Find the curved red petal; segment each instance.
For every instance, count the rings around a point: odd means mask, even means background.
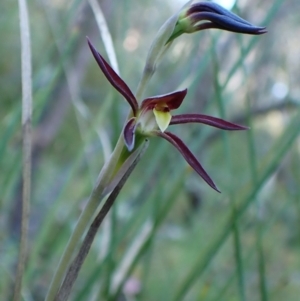
[[[220,129],[233,131],[236,130],[246,130],[250,129],[248,127],[229,122],[225,120],[218,118],[206,115],[200,114],[184,114],[180,115],[173,115],[170,124],[171,125],[189,123],[200,123],[215,127]]]
[[[156,130],[155,134],[163,138],[169,142],[180,152],[187,162],[204,180],[208,185],[218,192],[220,192],[213,181],[201,165],[197,159],[191,152],[181,139],[179,138],[175,135],[169,132],[164,132],[164,133],[157,131]]]
[[[117,91],[121,93],[130,105],[132,109],[135,117],[138,109],[138,104],[136,99],[130,89],[127,85],[116,73],[112,68],[95,48],[92,44],[88,38],[87,37],[88,44],[94,57],[100,68],[108,80]]]
[[[123,131],[123,135],[126,147],[127,147],[128,151],[132,151],[134,147],[135,141],[136,120],[136,118],[135,117],[130,118],[124,127]]]
[[[157,105],[166,105],[170,109],[168,110],[173,110],[179,108],[183,101],[187,93],[187,88],[183,90],[174,92],[166,94],[147,98],[143,101],[141,105],[141,109],[152,109]]]

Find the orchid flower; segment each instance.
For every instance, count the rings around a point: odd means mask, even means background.
[[[184,8],[182,12],[179,14],[178,19],[172,34],[168,41],[169,42],[173,40],[179,36],[184,33],[191,33],[206,29],[214,28],[239,33],[258,35],[263,34],[267,32],[265,27],[259,27],[252,24],[231,12],[225,9],[221,6],[215,3],[205,1],[196,3]]]
[[[88,39],[88,44],[97,63],[107,79],[116,90],[124,97],[131,107],[132,111],[131,117],[127,121],[123,129],[124,144],[130,153],[135,148],[135,139],[137,135],[145,137],[157,136],[166,140],[174,146],[181,154],[190,166],[203,178],[206,183],[214,189],[219,192],[218,188],[199,162],[182,140],[174,134],[165,130],[171,125],[190,123],[201,123],[221,129],[226,130],[245,130],[249,128],[217,118],[201,114],[189,114],[173,115],[170,113],[180,107],[187,93],[187,89],[166,94],[147,98],[142,101],[140,105],[132,92],[125,82],[122,80],[94,47]]]

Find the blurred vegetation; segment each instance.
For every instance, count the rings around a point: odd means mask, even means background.
[[[232,10],[253,24],[267,26],[268,34],[259,37],[245,36],[214,30],[183,36],[176,40],[156,72],[146,92],[148,97],[186,87],[190,90],[180,112],[201,112],[251,126],[248,132],[226,133],[201,125],[174,127],[200,160],[223,193],[218,194],[207,186],[187,165],[175,149],[160,139],[152,139],[147,153],[128,181],[100,232],[77,280],[71,300],[203,300],[207,301],[220,300],[299,300],[300,290],[300,118],[299,59],[300,1],[238,0]],[[88,49],[85,36],[89,36],[102,54],[107,57],[93,13],[87,1],[52,0],[48,1],[28,1],[30,18],[33,59],[33,188],[31,206],[29,248],[23,292],[24,300],[43,300],[61,254],[103,164],[115,143],[127,114],[128,107],[103,76]],[[20,48],[18,10],[16,2],[1,0],[0,31],[3,38],[0,50],[1,97],[0,122],[0,300],[11,300],[19,242],[22,159]],[[143,69],[147,51],[157,31],[166,19],[178,10],[183,3],[172,1],[119,1],[99,0],[113,40],[122,79],[135,91]]]

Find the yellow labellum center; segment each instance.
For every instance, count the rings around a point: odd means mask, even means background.
[[[166,130],[170,123],[172,116],[169,111],[168,107],[155,107],[153,110],[154,115],[158,126],[161,131],[162,132],[164,132]]]

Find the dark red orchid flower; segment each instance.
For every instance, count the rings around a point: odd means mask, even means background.
[[[184,33],[191,33],[206,29],[212,29],[210,28],[220,29],[233,32],[240,33],[255,35],[263,34],[267,32],[265,27],[256,26],[236,15],[217,4],[212,2],[204,1],[206,2],[199,2],[191,5],[187,7],[181,12],[179,16],[173,32],[168,42],[171,41],[179,36]]]
[[[142,101],[140,105],[127,85],[115,72],[91,43],[88,38],[88,43],[94,57],[105,76],[112,85],[127,101],[131,107],[132,111],[132,117],[126,123],[123,130],[124,141],[128,151],[132,151],[135,146],[135,136],[138,134],[148,137],[153,136],[157,136],[165,139],[178,149],[187,162],[206,182],[210,186],[217,191],[219,191],[215,184],[196,158],[182,140],[172,133],[165,130],[170,125],[189,123],[201,123],[225,130],[244,130],[249,128],[239,125],[217,118],[200,114],[193,114],[171,115],[171,111],[179,108],[187,93],[187,89],[166,94],[147,98]]]

